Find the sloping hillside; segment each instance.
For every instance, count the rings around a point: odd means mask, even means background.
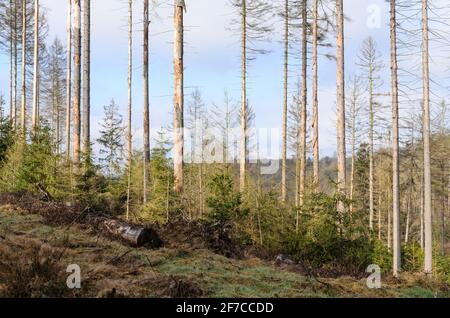
[[[367,289],[365,279],[359,280],[347,277],[332,279],[307,277],[297,272],[295,267],[281,266],[253,257],[247,257],[240,260],[219,255],[189,240],[182,240],[179,233],[174,236],[181,240],[180,244],[168,244],[164,247],[156,250],[145,248],[132,248],[110,240],[81,226],[71,226],[57,227],[48,225],[41,216],[9,206],[1,206],[0,211],[0,296],[41,297],[254,297],[445,297],[450,295],[448,286],[433,282],[424,281],[420,277],[408,276],[399,281],[383,276],[383,288],[378,290]],[[81,289],[70,290],[66,285],[67,276],[66,269],[69,264],[77,264],[81,267],[82,284]]]

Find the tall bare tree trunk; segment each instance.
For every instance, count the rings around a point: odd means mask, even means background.
[[[14,0],[10,0],[10,19],[9,23],[10,29],[10,81],[9,96],[10,100],[9,115],[9,119],[12,125],[13,125],[13,114],[14,110],[13,91],[13,66],[14,62],[13,61],[14,57],[13,54],[14,38],[13,34],[14,30],[13,29],[14,21],[13,10],[13,6]]]
[[[183,169],[184,139],[183,129],[184,127],[184,78],[183,74],[184,38],[183,13],[184,15],[185,5],[184,0],[175,0],[175,7],[174,21],[175,29],[175,39],[174,43],[175,47],[174,54],[174,191],[181,194],[183,191]]]
[[[72,0],[68,0],[67,25],[67,67],[66,90],[66,159],[69,163],[70,160],[71,144],[71,112],[72,78]]]
[[[424,217],[425,251],[424,271],[427,275],[431,276],[433,268],[433,251],[432,224],[431,169],[430,140],[430,89],[429,66],[429,45],[428,22],[428,0],[422,0],[422,56],[423,78],[423,133],[424,155]]]
[[[22,84],[21,86],[22,90],[21,95],[22,93],[21,104],[21,124],[22,134],[24,138],[26,134],[26,56],[27,22],[26,20],[27,8],[26,0],[22,0],[22,72],[21,76]]]
[[[56,91],[58,92],[56,95],[56,138],[55,142],[56,154],[59,155],[60,153],[60,102],[61,104],[59,92],[60,92],[60,87],[59,82],[58,80],[56,86]]]
[[[344,23],[343,4],[343,0],[337,0],[336,3],[337,38],[337,112],[337,126],[338,166],[338,190],[341,195],[345,195],[346,185],[346,154],[345,131],[345,62],[344,58],[345,54],[344,47]],[[338,206],[339,212],[344,213],[344,206],[343,202],[339,202]]]
[[[301,78],[302,76],[301,93],[301,103],[300,126],[300,148],[301,152],[300,157],[300,180],[299,189],[300,193],[299,202],[300,206],[302,206],[305,193],[306,175],[306,139],[307,105],[307,37],[308,26],[307,15],[307,0],[303,0],[302,3],[302,71]]]
[[[425,231],[424,220],[424,181],[423,174],[421,178],[420,197],[420,245],[423,250],[425,246],[425,242],[424,231]]]
[[[18,44],[17,23],[17,2],[18,1],[14,0],[14,73],[13,94],[13,102],[12,119],[13,125],[15,132],[17,129],[17,94],[18,74],[18,54],[17,50]]]
[[[88,162],[90,158],[90,0],[83,0],[83,96],[83,138],[83,154]]]
[[[391,60],[392,112],[393,142],[393,193],[393,275],[398,276],[401,269],[401,241],[400,218],[400,194],[399,155],[399,124],[398,101],[398,68],[397,57],[396,8],[396,0],[391,0],[391,13],[390,22],[391,44]]]
[[[242,73],[241,77],[242,82],[241,93],[241,105],[240,128],[240,192],[244,191],[246,186],[247,154],[247,80],[246,82],[247,76],[247,0],[243,0],[242,3],[241,13],[242,23],[242,31],[241,55]]]
[[[374,209],[374,104],[373,81],[373,68],[371,64],[369,71],[369,132],[369,227],[370,231],[373,231]]]
[[[149,22],[149,0],[144,0],[144,47],[143,54],[144,67],[143,71],[144,83],[144,120],[143,124],[144,128],[144,159],[143,198],[143,202],[147,204],[148,196],[149,169],[150,159],[150,137],[149,114]]]
[[[352,152],[351,160],[350,193],[350,201],[351,199],[350,208],[350,213],[353,213],[353,204],[354,192],[355,172],[356,150],[356,109],[357,107],[356,102],[356,98],[354,97],[352,101],[351,108],[352,106],[351,113],[351,122],[352,120],[351,127],[351,154]]]
[[[81,109],[80,110],[81,90],[81,9],[80,0],[74,0],[74,99],[73,103],[74,123],[74,146],[73,148],[74,152],[73,159],[76,166],[78,166],[80,162],[81,131],[80,115]]]
[[[127,137],[128,145],[128,157],[127,186],[127,191],[126,214],[126,219],[129,220],[130,206],[131,177],[132,167],[132,47],[133,41],[132,37],[133,33],[133,0],[129,0],[128,3],[128,84],[128,133]]]
[[[318,93],[318,0],[313,0],[313,8],[312,43],[312,64],[313,68],[312,75],[312,117],[312,131],[313,135],[312,139],[313,153],[313,172],[315,187],[316,191],[320,190],[320,176],[319,172],[320,167],[319,142],[319,126]]]
[[[284,87],[283,110],[283,130],[282,135],[283,140],[282,151],[282,169],[281,192],[281,198],[282,202],[286,202],[287,192],[286,178],[287,160],[287,122],[288,100],[288,76],[289,54],[289,0],[285,0],[285,5],[284,12],[285,16],[284,27]]]
[[[38,85],[39,77],[39,0],[35,0],[34,3],[34,63],[33,80],[33,84],[32,119],[32,133],[35,134],[37,129],[39,120],[38,115],[38,99],[39,89]]]

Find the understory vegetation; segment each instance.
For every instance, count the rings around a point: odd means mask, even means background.
[[[212,229],[210,235],[216,251],[226,256],[243,258],[242,254],[229,252],[234,249],[253,249],[255,255],[272,260],[281,254],[300,266],[307,273],[327,277],[338,277],[344,275],[363,278],[368,265],[373,264],[379,265],[384,273],[389,273],[392,266],[392,255],[387,246],[367,228],[368,214],[365,205],[357,200],[353,201],[335,194],[331,195],[312,191],[303,196],[304,203],[300,210],[295,205],[279,203],[278,194],[269,187],[271,180],[249,180],[249,190],[242,193],[237,189],[234,181],[236,176],[232,166],[199,166],[193,164],[187,167],[187,184],[192,184],[182,196],[173,192],[172,164],[166,146],[160,142],[160,148],[153,149],[150,167],[150,182],[151,194],[146,204],[140,204],[142,187],[135,181],[131,190],[131,222],[165,225],[178,218],[187,224],[198,221]],[[4,153],[0,171],[0,192],[5,193],[31,193],[44,202],[60,202],[68,206],[78,206],[81,212],[85,210],[112,217],[122,217],[126,202],[126,170],[111,174],[105,173],[102,165],[84,164],[76,169],[74,174],[66,173],[68,163],[52,149],[50,130],[44,126],[27,144],[19,138],[12,138],[13,134],[6,124],[3,128],[0,143]],[[402,257],[403,271],[413,273],[420,272],[423,264],[423,252],[416,240],[402,246]],[[449,282],[450,263],[447,257],[441,256],[436,245],[436,279]],[[139,152],[135,156],[133,174],[140,175],[139,156]],[[337,208],[339,202],[345,202],[345,213],[340,213]],[[360,182],[364,182],[364,166],[359,166]],[[196,189],[201,176],[203,182],[201,195]]]

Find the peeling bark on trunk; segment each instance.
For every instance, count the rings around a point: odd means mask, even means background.
[[[9,116],[10,123],[13,124],[13,109],[14,105],[13,96],[13,71],[14,73],[13,66],[13,57],[14,59],[13,50],[14,43],[13,30],[14,21],[13,10],[13,5],[14,1],[10,0],[10,22],[9,20],[10,26],[10,78],[10,82],[9,95],[10,99]]]
[[[81,83],[81,11],[80,0],[74,0],[74,100],[73,104],[74,122],[74,153],[73,158],[75,165],[76,170],[80,162],[81,131],[80,115]]]
[[[174,43],[175,47],[174,54],[174,191],[177,193],[183,193],[183,166],[184,144],[184,136],[183,132],[184,124],[184,80],[183,73],[184,39],[184,35],[183,16],[185,8],[184,1],[175,1],[175,8],[174,20],[175,30],[175,39]]]
[[[90,158],[90,0],[83,0],[83,121],[83,154],[88,162]]]

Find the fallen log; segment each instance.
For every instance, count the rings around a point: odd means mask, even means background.
[[[158,248],[162,246],[162,242],[160,238],[156,231],[150,228],[145,227],[138,225],[131,224],[115,219],[100,218],[96,218],[96,222],[102,231],[106,231],[110,235],[123,241],[133,247],[140,247],[145,245],[154,248]]]

